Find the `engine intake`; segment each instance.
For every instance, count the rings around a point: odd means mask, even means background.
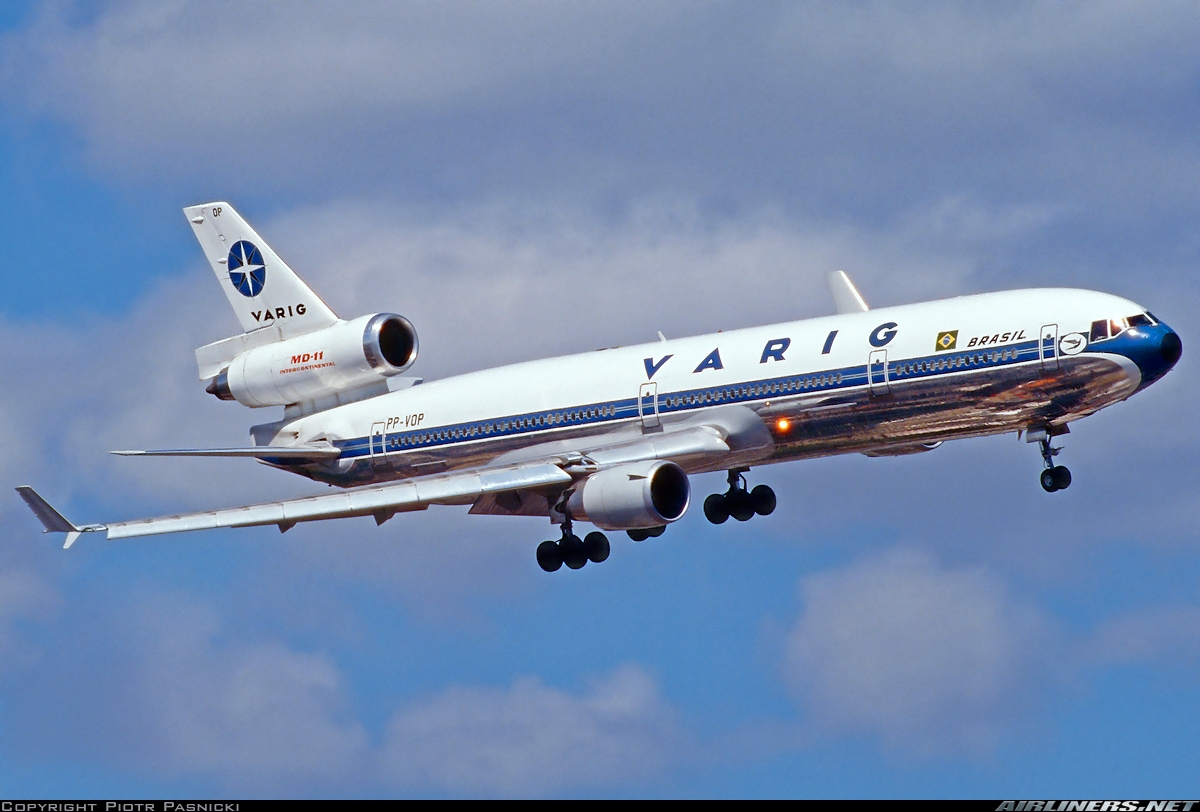
[[[208,386],[207,391],[224,400],[234,400],[251,407],[293,404],[364,386],[404,372],[415,362],[418,351],[417,333],[408,320],[396,314],[380,313],[337,323],[325,329],[255,348],[239,354]]]
[[[679,519],[686,511],[690,498],[690,485],[685,472],[675,463],[661,460],[617,466],[591,475],[578,486],[568,499],[568,507],[574,518],[590,522],[605,530],[624,530],[659,527]]]

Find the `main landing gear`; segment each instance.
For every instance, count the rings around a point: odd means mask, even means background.
[[[626,531],[628,536],[635,542],[643,541],[649,538],[661,536],[667,527],[664,525],[651,528],[634,529]]]
[[[1040,475],[1040,484],[1046,492],[1053,492],[1066,489],[1071,483],[1071,473],[1067,467],[1054,464],[1053,457],[1061,452],[1061,447],[1051,447],[1049,436],[1042,436],[1039,441],[1041,453],[1045,466]]]
[[[564,564],[571,569],[580,569],[589,561],[596,563],[604,562],[610,554],[610,545],[606,535],[597,531],[588,533],[582,540],[571,532],[571,521],[568,516],[562,523],[562,537],[560,541],[547,540],[538,546],[536,555],[539,566],[546,572],[556,571]]]
[[[758,485],[751,491],[747,492],[744,474],[749,468],[737,468],[729,471],[728,478],[729,488],[725,494],[713,494],[707,497],[703,507],[706,518],[714,524],[722,524],[731,516],[739,521],[746,521],[756,514],[766,516],[774,511],[777,501],[773,491],[768,485]]]

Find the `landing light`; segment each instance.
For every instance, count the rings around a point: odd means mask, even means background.
[[[778,418],[776,425],[777,429],[781,432],[787,432],[790,427],[790,421],[785,418]]]

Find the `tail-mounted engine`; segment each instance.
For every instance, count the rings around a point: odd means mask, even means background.
[[[252,408],[292,404],[363,387],[401,373],[414,364],[419,350],[416,330],[407,319],[395,314],[380,313],[337,323],[321,330],[250,349],[237,355],[211,382],[206,390],[223,400],[235,400]]]
[[[660,527],[681,518],[689,505],[690,487],[686,473],[676,464],[668,461],[658,460],[617,466],[591,475],[576,488],[569,498],[567,505],[573,518],[590,522],[605,530],[624,530]]]

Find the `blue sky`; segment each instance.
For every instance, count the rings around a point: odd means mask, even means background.
[[[445,507],[393,519],[205,533],[59,550],[13,493],[0,509],[0,796],[481,796],[1192,797],[1200,720],[1196,378],[1200,180],[1200,11],[1194,3],[1016,2],[975,9],[950,3],[392,3],[347,14],[343,3],[19,3],[0,15],[0,220],[6,294],[0,298],[0,442],[10,487],[30,482],[76,521],[114,520],[317,492],[318,486],[248,462],[113,459],[110,448],[239,445],[262,415],[209,397],[196,377],[192,349],[237,330],[180,209],[211,200],[231,201],[341,316],[396,310],[417,325],[423,353],[413,372],[429,379],[530,358],[827,314],[826,273],[844,267],[873,306],[1024,286],[1088,287],[1138,300],[1182,334],[1185,355],[1171,375],[1135,398],[1073,425],[1062,456],[1076,478],[1069,492],[1042,493],[1036,449],[1010,436],[956,442],[912,458],[841,457],[753,470],[781,499],[771,518],[713,527],[695,509],[657,541],[614,540],[608,563],[548,576],[535,566],[533,548],[552,533],[542,520],[476,517]],[[723,487],[713,475],[693,482],[699,497]]]

